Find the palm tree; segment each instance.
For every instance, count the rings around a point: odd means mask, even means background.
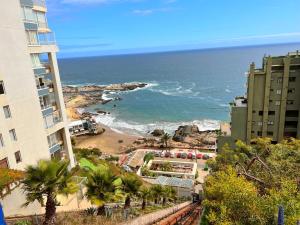
[[[98,215],[104,212],[104,206],[106,202],[116,200],[120,195],[122,182],[121,179],[115,176],[108,167],[104,166],[100,168],[102,169],[98,169],[95,171],[91,172],[88,178],[86,185],[87,189],[86,196],[92,203],[98,206]]]
[[[154,159],[154,154],[150,152],[150,153],[145,154],[144,158],[143,159],[144,162],[148,163],[149,161]]]
[[[150,190],[151,192],[151,194],[154,200],[155,204],[158,204],[159,200],[160,201],[162,193],[163,193],[163,189],[161,185],[156,184],[156,185],[151,186]]]
[[[168,147],[168,143],[171,138],[170,134],[166,133],[161,137],[161,142],[165,145],[166,149]]]
[[[142,210],[144,210],[147,204],[147,200],[148,200],[151,194],[151,193],[150,189],[144,186],[142,186],[139,191],[139,195],[142,199]]]
[[[44,198],[46,198],[45,214],[45,218],[43,224],[46,225],[55,224],[56,209],[57,203],[57,195],[61,194],[66,195],[74,193],[77,191],[77,187],[76,183],[72,181],[72,174],[68,170],[69,162],[63,161],[52,161],[40,160],[36,166],[28,166],[25,171],[26,173],[25,178],[22,182],[23,186],[22,187],[26,195],[26,201],[23,206],[27,206],[36,200],[44,207]]]
[[[137,195],[139,189],[142,184],[142,182],[135,174],[131,173],[126,173],[128,174],[124,174],[121,178],[123,187],[123,191],[126,196],[125,203],[124,207],[125,209],[130,207],[131,199],[134,195]]]
[[[176,192],[175,189],[170,186],[165,186],[164,185],[162,194],[163,198],[163,205],[165,205],[167,200],[174,200],[176,196]]]

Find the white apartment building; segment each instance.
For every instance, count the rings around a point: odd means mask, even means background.
[[[46,5],[44,0],[5,0],[0,8],[0,167],[5,167],[22,170],[28,165],[36,164],[37,160],[55,158],[64,159],[69,159],[71,166],[74,166],[74,159],[69,132],[68,128],[56,55],[58,50],[53,33],[48,26],[46,15],[47,10]]]

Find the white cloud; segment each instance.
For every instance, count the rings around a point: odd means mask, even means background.
[[[135,15],[140,15],[145,16],[150,15],[154,13],[163,12],[168,12],[174,10],[171,8],[156,8],[152,9],[137,9],[132,11],[132,13],[137,14]]]
[[[128,2],[139,2],[144,0],[62,0],[61,3],[68,4],[87,4],[85,5],[92,4],[99,4],[112,3],[119,2],[117,3]]]
[[[290,33],[286,33],[270,34],[258,35],[246,36],[233,38],[227,39],[223,39],[213,40],[218,42],[229,41],[239,41],[248,40],[265,39],[283,38],[286,37],[300,37],[300,32],[292,32]]]

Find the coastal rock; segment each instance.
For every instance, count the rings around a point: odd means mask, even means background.
[[[194,125],[186,125],[184,126],[179,126],[177,130],[176,130],[174,135],[172,139],[177,142],[183,142],[185,139],[185,137],[190,136],[196,134],[200,133],[199,132],[199,130],[198,126]]]
[[[157,137],[161,136],[165,134],[164,130],[160,129],[156,129],[152,132],[151,133],[152,135],[156,137]]]

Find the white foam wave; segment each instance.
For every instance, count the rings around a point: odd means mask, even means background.
[[[227,104],[219,104],[219,106],[224,107],[229,107],[229,105]]]
[[[102,124],[120,132],[126,131],[135,134],[147,134],[151,132],[155,129],[162,129],[169,133],[173,133],[179,126],[186,125],[197,125],[200,131],[210,130],[214,130],[219,129],[220,125],[220,121],[214,120],[204,119],[206,120],[198,120],[183,122],[162,122],[142,124],[143,123],[138,123],[131,121],[125,121],[119,120],[115,117],[112,115],[99,115],[95,117],[96,122]]]
[[[225,92],[229,93],[233,92],[229,89],[225,89]]]
[[[110,92],[106,93],[105,91],[102,95],[102,99],[106,101],[115,99],[111,97],[109,97],[109,94],[112,94]]]

